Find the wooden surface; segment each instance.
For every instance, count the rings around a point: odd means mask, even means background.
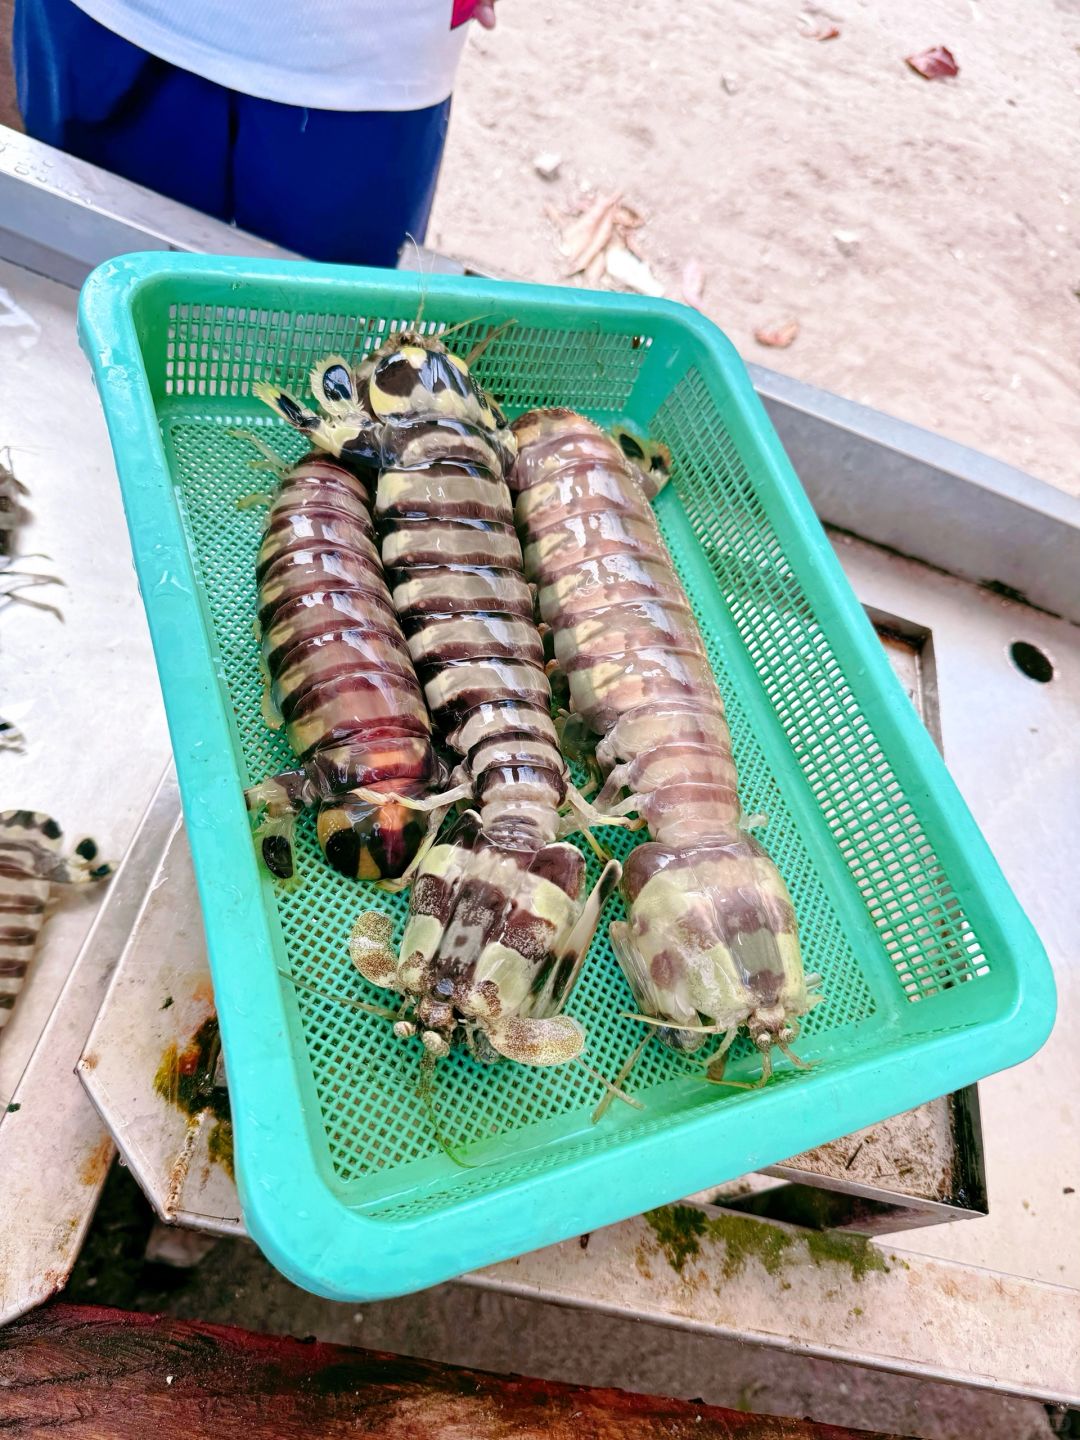
[[[228,1435],[253,1440],[322,1440],[373,1435],[390,1440],[652,1440],[849,1440],[870,1434],[605,1389],[588,1389],[455,1369],[391,1355],[106,1309],[60,1305],[47,1306],[0,1331],[0,1432],[5,1436],[57,1436],[67,1440],[217,1440]]]

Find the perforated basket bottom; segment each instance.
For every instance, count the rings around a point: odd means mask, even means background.
[[[334,1175],[355,1203],[374,1203],[373,1214],[416,1214],[611,1143],[617,1131],[603,1125],[588,1133],[588,1115],[604,1091],[578,1065],[540,1071],[511,1064],[484,1067],[461,1050],[440,1063],[430,1084],[422,1084],[417,1044],[397,1041],[388,1022],[348,1007],[349,998],[385,1005],[388,995],[366,984],[349,963],[346,940],[359,911],[375,907],[394,918],[399,939],[408,901],[334,874],[320,857],[310,819],[299,826],[297,853],[300,884],[272,886],[289,966],[304,988],[296,987],[302,1033],[296,1036],[298,1065],[309,1065]],[[248,419],[181,415],[168,419],[165,426],[202,588],[235,718],[244,774],[250,784],[291,764],[288,743],[264,724],[261,712],[262,682],[252,624],[255,608],[254,566],[264,509],[237,505],[263,482],[250,463],[256,451],[230,429],[254,424]],[[806,1018],[806,1038],[869,1017],[875,1005],[832,902],[767,764],[729,676],[720,635],[699,611],[712,662],[727,698],[746,811],[768,815],[764,838],[789,884],[800,920],[807,968],[823,974],[826,1001]],[[621,1017],[634,1003],[607,941],[607,922],[623,913],[620,899],[611,901],[568,1008],[587,1028],[589,1064],[613,1076],[642,1036],[639,1025]],[[699,1070],[657,1042],[647,1047],[626,1088],[648,1104],[650,1091]],[[550,1122],[578,1115],[584,1137],[528,1154]],[[434,1192],[407,1198],[409,1189],[446,1170],[443,1147],[484,1165],[474,1173],[453,1167]],[[302,441],[282,425],[259,423],[258,434],[289,460],[302,453]],[[603,843],[621,859],[635,841],[613,826],[599,833]],[[709,1103],[723,1103],[732,1093],[696,1082],[694,1088],[709,1091]],[[665,1122],[647,1110],[632,1125],[648,1129]],[[595,881],[600,865],[577,837]],[[748,1049],[744,1041],[733,1053],[732,1076]],[[405,1169],[432,1158],[444,1163],[406,1174]],[[617,1136],[626,1137],[624,1106]]]

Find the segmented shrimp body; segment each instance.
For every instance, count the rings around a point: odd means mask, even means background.
[[[424,346],[404,346],[373,369],[368,396],[375,413],[386,415],[376,507],[387,577],[436,729],[445,748],[458,757],[457,782],[468,787],[487,838],[533,852],[557,838],[570,780],[552,719],[542,642],[533,619],[532,595],[522,573],[522,559],[505,472],[515,452],[512,436],[454,355]]]
[[[425,830],[423,820],[402,800],[426,795],[438,771],[431,742],[429,717],[384,577],[374,535],[367,485],[348,466],[317,452],[307,455],[285,474],[273,499],[257,561],[258,627],[268,688],[264,708],[270,725],[282,727],[301,764],[247,791],[268,869],[283,879],[292,875],[291,829],[297,811],[317,805],[317,835],[328,860],[338,871],[365,879],[400,875],[415,854]]]
[[[611,925],[612,944],[643,1012],[659,1022],[664,1039],[683,1050],[700,1047],[709,1032],[724,1034],[724,1051],[744,1024],[762,1053],[767,1075],[771,1045],[788,1046],[814,999],[804,975],[792,902],[775,864],[743,824],[728,724],[696,621],[648,503],[658,482],[643,446],[635,445],[641,463],[633,465],[612,438],[572,410],[532,411],[514,423],[519,450],[511,479],[527,577],[537,584],[540,613],[553,632],[555,656],[568,681],[572,709],[598,740],[595,756],[608,777],[595,807],[614,815],[638,814],[653,839],[629,854],[621,881],[629,919]]]

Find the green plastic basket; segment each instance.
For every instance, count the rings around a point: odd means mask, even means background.
[[[292,1280],[330,1298],[360,1300],[392,1296],[600,1227],[815,1146],[1027,1058],[1051,1027],[1055,995],[1047,959],[884,656],[731,346],[705,318],[672,303],[435,275],[424,279],[423,329],[461,324],[453,345],[463,354],[496,324],[513,319],[477,362],[478,375],[511,413],[536,404],[568,404],[606,423],[624,419],[671,445],[675,479],[657,503],[662,526],[696,610],[729,707],[745,810],[769,816],[761,835],[788,882],[800,921],[807,969],[821,972],[826,1000],[807,1017],[799,1047],[813,1071],[782,1070],[764,1091],[709,1086],[691,1064],[654,1042],[628,1082],[645,1110],[614,1104],[597,1127],[589,1117],[602,1092],[579,1068],[483,1067],[462,1051],[439,1063],[430,1089],[420,1086],[419,1044],[396,1041],[388,1024],[316,993],[383,1001],[351,968],[345,941],[356,913],[376,905],[402,921],[406,902],[329,872],[306,825],[297,847],[302,883],[279,887],[258,868],[241,789],[287,763],[286,743],[263,725],[253,623],[259,511],[235,504],[261,483],[235,427],[251,427],[285,457],[300,454],[301,442],[251,395],[261,377],[303,390],[311,363],[332,351],[356,357],[417,316],[421,281],[406,273],[154,253],[107,262],[85,282],[79,324],[107,416],[163,689],[203,909],[232,1100],[238,1180],[248,1229],[267,1255]],[[610,907],[568,1008],[586,1025],[590,1063],[614,1074],[641,1034],[623,1014],[633,1003],[605,938]],[[729,1073],[754,1063],[743,1044]]]

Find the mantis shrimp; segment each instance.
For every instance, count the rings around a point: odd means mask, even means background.
[[[792,900],[776,866],[743,822],[725,709],[693,613],[660,535],[649,501],[666,479],[665,454],[627,435],[622,447],[583,416],[564,408],[528,412],[512,426],[520,449],[511,477],[527,577],[537,582],[539,611],[553,633],[555,659],[565,673],[577,722],[599,739],[595,757],[607,776],[595,807],[614,816],[636,813],[653,838],[630,852],[621,880],[629,919],[610,925],[611,942],[646,1022],[677,1050],[696,1051],[710,1034],[724,1037],[708,1064],[709,1078],[720,1079],[727,1051],[744,1025],[762,1058],[761,1085],[771,1074],[771,1051],[775,1045],[797,1065],[805,1065],[789,1047],[799,1034],[799,1020],[818,1000],[818,977],[804,975]]]
[[[413,859],[425,831],[405,802],[425,794],[440,771],[431,746],[429,717],[391,601],[374,541],[368,490],[360,476],[339,462],[314,452],[286,471],[273,498],[257,562],[259,605],[257,623],[267,681],[263,710],[272,728],[283,728],[301,763],[246,791],[266,866],[279,879],[293,875],[291,833],[297,811],[317,804],[317,836],[328,862],[341,873],[362,878],[399,877]]]
[[[388,587],[442,748],[457,760],[449,788],[423,799],[395,791],[393,802],[436,813],[414,865],[409,916],[399,955],[388,946],[389,921],[374,912],[360,916],[351,942],[354,962],[367,980],[408,998],[394,1028],[402,1038],[417,1033],[430,1056],[445,1055],[458,1028],[478,1058],[491,1061],[501,1054],[526,1064],[547,1065],[581,1058],[586,1038],[579,1022],[561,1013],[620,868],[610,860],[590,895],[583,895],[586,867],[582,853],[560,838],[580,823],[560,812],[568,802],[578,814],[599,819],[571,783],[550,711],[550,692],[505,477],[517,449],[506,419],[474,379],[467,362],[434,337],[404,332],[392,336],[357,368],[337,355],[314,367],[310,386],[320,408],[312,410],[274,385],[259,385],[257,393],[315,446],[346,464],[372,467],[378,474],[375,515]],[[436,825],[446,807],[463,798],[475,803],[439,841]]]
[[[28,516],[22,502],[28,493],[27,487],[18,479],[11,467],[11,448],[6,446],[0,455],[6,455],[7,461],[0,457],[0,608],[15,602],[49,612],[62,619],[61,611],[54,605],[32,598],[23,592],[41,585],[61,583],[54,576],[18,569],[16,565],[16,539],[18,531]],[[14,723],[0,717],[0,750],[21,751],[25,745],[24,736]],[[43,556],[25,556],[24,559],[47,558]]]
[[[24,810],[0,811],[0,1035],[7,1024],[25,981],[44,919],[51,885],[60,883],[75,884],[98,882],[112,874],[112,866],[99,860],[96,842],[87,838],[78,843],[69,857],[60,853],[62,833],[58,823],[46,814]]]

